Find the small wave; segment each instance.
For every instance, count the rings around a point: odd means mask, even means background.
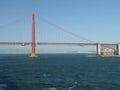
[[[45,88],[42,90],[57,90],[57,88]]]
[[[9,86],[5,84],[0,84],[0,90],[6,90],[3,88],[7,88]]]
[[[86,57],[98,57],[95,55],[89,55]]]
[[[41,76],[46,77],[52,76],[49,74],[44,74]]]
[[[74,82],[74,83],[71,87],[67,88],[70,90],[76,87],[77,87],[78,82]]]

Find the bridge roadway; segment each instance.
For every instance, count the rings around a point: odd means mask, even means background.
[[[57,45],[70,46],[97,46],[98,44],[99,43],[76,43],[62,42],[37,42],[34,44],[39,45]],[[33,43],[31,42],[0,42],[0,45],[23,45],[23,46],[27,45],[31,45]],[[105,45],[117,45],[115,44],[101,43],[99,44]]]
[[[35,45],[45,45],[43,46],[48,45],[64,46],[95,46],[96,47],[96,51],[99,56],[104,56],[102,55],[107,56],[116,56],[114,55],[120,56],[120,43],[116,44],[104,43],[76,43],[62,42],[0,42],[0,45],[21,45],[22,46],[31,45],[32,49],[31,47],[31,51],[33,48],[35,53],[35,51]],[[31,53],[31,57],[35,57],[35,54],[34,52],[32,55]],[[111,49],[113,50],[111,51],[109,51],[108,49],[108,48]],[[34,44],[34,48],[33,46]],[[106,51],[106,50],[108,50],[108,51]]]

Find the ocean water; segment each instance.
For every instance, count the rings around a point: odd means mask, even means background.
[[[120,90],[120,57],[97,57],[96,55],[80,54],[41,54],[36,58],[30,58],[26,55],[0,55],[0,90]]]

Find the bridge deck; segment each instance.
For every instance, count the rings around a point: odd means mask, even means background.
[[[99,43],[76,43],[62,42],[37,42],[36,45],[57,45],[70,46],[95,46]],[[0,42],[0,45],[31,45],[33,43],[31,42]],[[100,45],[117,45],[115,44],[102,43],[100,43],[102,44]]]

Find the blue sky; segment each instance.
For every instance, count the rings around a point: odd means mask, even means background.
[[[38,16],[41,16],[45,18],[49,21],[58,25],[66,29],[71,32],[75,33],[80,36],[87,38],[95,42],[99,42],[116,43],[120,42],[120,15],[120,0],[1,0],[0,3],[0,29],[1,31],[0,36],[0,40],[3,41],[30,41],[31,39],[31,14],[34,13]],[[54,30],[57,28],[52,27],[49,25],[45,24],[42,20],[38,19],[36,19],[36,40],[38,41],[43,40],[44,42],[44,34],[45,34],[47,39],[45,39],[47,41],[65,41],[74,42],[72,41],[79,42],[86,42],[86,41],[75,38],[67,34],[57,31]],[[15,24],[8,26],[6,24],[18,19],[22,18],[28,16],[28,19],[26,19],[22,22]],[[60,33],[64,34],[60,40],[55,37],[58,37],[59,39],[58,34]],[[1,28],[4,25],[6,25],[5,27]],[[56,31],[55,32],[55,33],[52,32]]]

